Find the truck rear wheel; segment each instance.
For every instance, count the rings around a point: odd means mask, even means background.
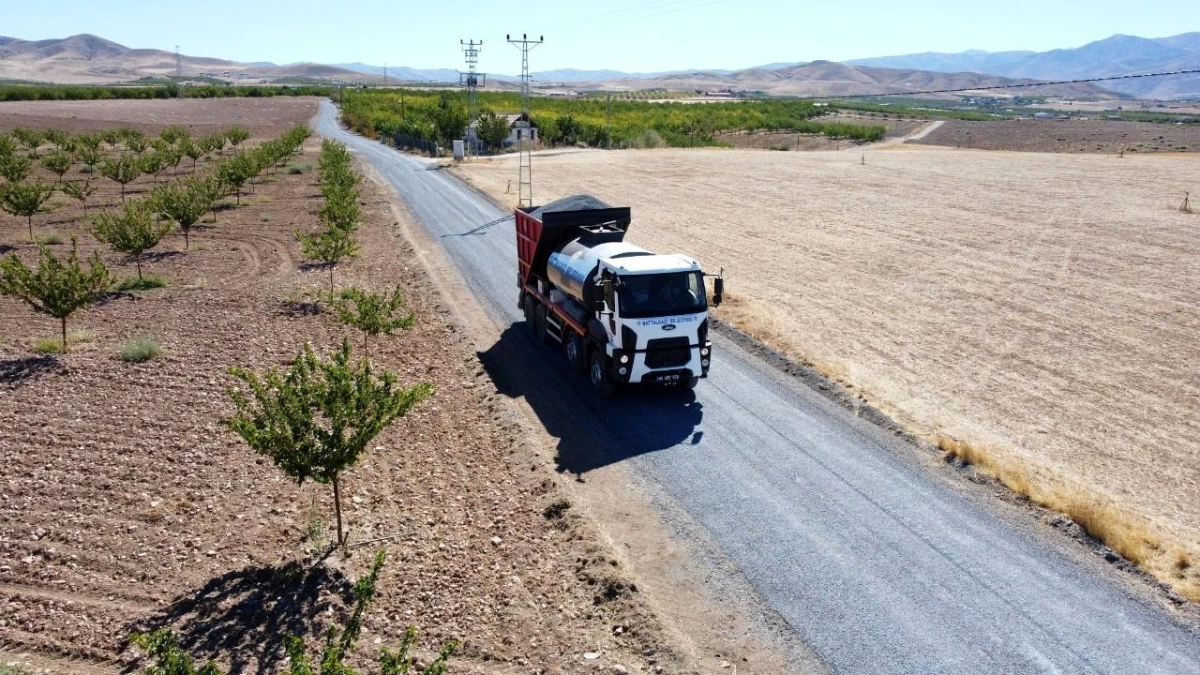
[[[585,362],[584,343],[581,337],[577,334],[571,333],[565,344],[565,354],[572,370],[582,373],[585,369]]]
[[[536,334],[534,309],[536,302],[532,296],[526,294],[523,304],[524,317],[531,334]]]
[[[607,358],[605,354],[599,351],[594,351],[591,356],[589,370],[590,379],[593,389],[602,397],[610,397],[615,391],[616,387],[607,364]]]
[[[537,341],[541,343],[548,343],[550,340],[548,333],[548,326],[545,305],[538,303],[534,310],[534,320],[533,324]]]

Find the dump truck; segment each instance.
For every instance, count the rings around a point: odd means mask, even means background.
[[[596,392],[605,397],[628,383],[694,388],[708,373],[712,357],[709,327],[706,276],[697,260],[681,254],[658,255],[624,240],[631,224],[631,208],[611,206],[592,196],[576,195],[535,207],[517,208],[514,213],[518,260],[519,307],[535,337],[542,342],[561,344],[573,370],[587,373]],[[719,305],[723,294],[723,278],[719,273],[714,280],[712,305]]]

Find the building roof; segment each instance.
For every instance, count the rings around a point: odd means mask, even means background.
[[[516,127],[517,122],[527,122],[534,128],[540,128],[536,121],[531,121],[529,117],[524,113],[518,114],[511,114],[503,116],[509,124],[510,128]]]

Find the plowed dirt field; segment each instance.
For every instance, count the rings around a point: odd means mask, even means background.
[[[315,166],[319,141],[312,139],[292,166],[258,185],[237,209],[226,199],[213,222],[193,232],[189,251],[178,233],[169,235],[143,267],[169,280],[165,289],[114,296],[70,319],[76,342],[65,356],[39,356],[30,351],[36,339],[57,336],[57,324],[9,297],[0,299],[0,661],[27,664],[39,673],[113,673],[131,665],[126,639],[132,630],[171,625],[194,655],[215,658],[231,673],[275,673],[283,665],[281,639],[291,633],[317,640],[331,623],[343,621],[348,588],[381,546],[388,554],[378,597],[369,610],[356,662],[367,664],[382,646],[397,646],[407,624],[420,627],[423,658],[446,639],[462,640],[451,672],[579,672],[599,666],[645,672],[674,663],[636,589],[587,522],[557,489],[553,470],[522,444],[514,421],[400,230],[406,220],[370,180],[363,183],[362,255],[336,271],[336,283],[380,290],[400,285],[417,319],[415,329],[370,346],[374,366],[398,373],[402,383],[432,382],[438,393],[376,439],[367,457],[343,479],[343,498],[352,541],[368,544],[314,566],[309,559],[329,541],[333,522],[331,491],[324,485],[297,486],[220,424],[231,414],[229,367],[286,367],[305,341],[321,354],[348,337],[357,348],[362,340],[310,304],[308,293],[329,283],[325,270],[303,270],[293,231],[316,229],[320,197]],[[78,237],[82,255],[98,246],[83,229],[80,209],[57,196],[58,208],[33,220],[36,236]],[[1,216],[0,246],[28,262],[37,259],[22,217]],[[121,346],[133,336],[152,336],[164,347],[162,357],[136,365],[117,359]],[[239,105],[193,121],[220,127],[246,121]],[[119,202],[117,184],[97,178],[102,191],[92,201],[92,209]],[[112,271],[131,276],[133,265],[101,249]],[[133,196],[150,189],[151,177],[132,184]],[[76,128],[112,126],[104,115]],[[146,111],[127,102],[128,120]],[[69,243],[50,246],[60,256]]]

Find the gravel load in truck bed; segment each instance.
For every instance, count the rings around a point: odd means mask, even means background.
[[[588,195],[572,195],[548,203],[533,210],[530,215],[542,221],[544,213],[553,212],[574,211],[613,208],[608,204],[595,197]]]

